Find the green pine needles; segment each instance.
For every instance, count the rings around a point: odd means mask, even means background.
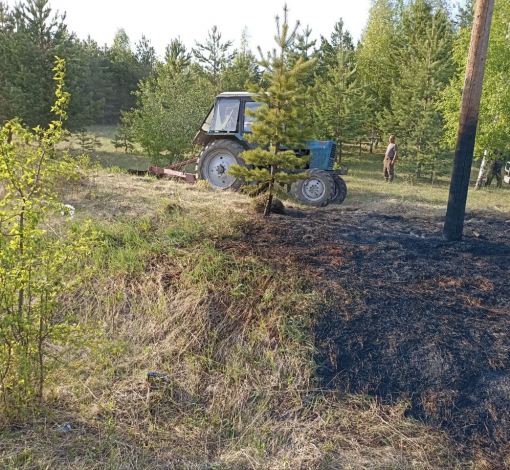
[[[307,163],[305,159],[296,157],[295,152],[289,149],[298,147],[311,137],[311,129],[303,125],[306,114],[305,106],[307,89],[304,83],[315,63],[315,60],[305,60],[302,56],[291,65],[290,54],[292,52],[299,22],[291,29],[288,23],[288,10],[285,4],[283,22],[276,16],[277,33],[276,37],[277,47],[265,57],[261,54],[260,66],[264,69],[263,82],[268,83],[268,87],[254,86],[249,90],[256,94],[254,100],[263,104],[255,111],[246,113],[256,119],[252,127],[252,134],[247,136],[247,141],[258,144],[257,148],[242,152],[241,156],[249,167],[234,165],[230,167],[229,174],[247,181],[254,181],[268,186],[268,195],[265,207],[264,215],[269,216],[276,182],[289,184],[299,179],[303,178],[304,174],[293,174],[294,169],[303,167]]]

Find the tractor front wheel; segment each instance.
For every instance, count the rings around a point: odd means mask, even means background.
[[[208,180],[210,186],[216,189],[224,190],[231,189],[236,190],[240,189],[244,182],[243,180],[234,177],[228,174],[229,167],[234,164],[246,166],[244,160],[238,155],[245,150],[239,143],[231,140],[215,140],[206,146],[199,155],[197,162],[196,170],[198,179]]]
[[[303,204],[321,207],[326,206],[331,200],[335,194],[335,182],[331,174],[324,170],[312,169],[307,171],[307,178],[299,180],[296,184],[296,198]]]
[[[335,192],[332,199],[329,203],[336,204],[340,204],[345,200],[347,193],[347,187],[345,182],[340,176],[334,175],[333,177],[335,184]]]

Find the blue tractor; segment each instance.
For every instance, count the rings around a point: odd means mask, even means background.
[[[196,167],[197,179],[207,180],[211,187],[221,190],[234,189],[240,189],[245,182],[228,174],[229,167],[233,164],[246,165],[240,155],[243,151],[257,146],[246,141],[245,135],[250,133],[254,118],[246,114],[246,110],[256,110],[261,104],[254,101],[252,94],[245,92],[228,92],[217,95],[215,102],[194,139],[193,144],[204,146],[198,158]],[[296,172],[306,172],[306,177],[298,181],[295,185],[295,195],[298,201],[304,204],[323,207],[331,203],[342,204],[347,194],[347,187],[340,175],[348,173],[346,169],[333,169],[336,158],[336,142],[330,141],[307,141],[306,148],[294,149],[297,156],[310,156],[310,162],[307,168],[296,170]]]

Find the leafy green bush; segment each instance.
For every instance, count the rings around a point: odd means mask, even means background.
[[[41,400],[51,347],[55,343],[69,343],[79,330],[59,307],[59,294],[72,289],[80,281],[79,277],[71,275],[71,267],[80,256],[90,250],[91,235],[88,229],[72,223],[74,208],[62,204],[57,198],[56,185],[63,180],[77,177],[77,163],[66,154],[58,155],[55,146],[67,135],[62,126],[67,116],[66,110],[71,96],[64,91],[65,61],[57,58],[54,70],[57,84],[55,105],[51,108],[56,117],[45,130],[39,126],[32,130],[25,129],[19,120],[9,121],[0,131],[0,399],[0,415],[8,420],[21,419],[31,405]]]

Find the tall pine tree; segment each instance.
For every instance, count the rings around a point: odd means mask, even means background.
[[[173,73],[179,74],[184,72],[190,68],[192,56],[191,52],[188,52],[185,45],[180,39],[181,38],[177,38],[172,40],[165,50],[165,62],[168,67],[170,71],[173,71]]]
[[[348,48],[344,49],[339,43],[336,50],[336,61],[327,66],[325,78],[317,78],[315,90],[316,101],[314,107],[316,131],[317,138],[335,140],[338,144],[338,154],[341,159],[343,143],[356,140],[364,134],[368,111],[365,93],[365,88],[356,77],[357,70],[352,61],[353,53]]]
[[[380,128],[387,134],[397,134],[400,144],[400,154],[416,163],[416,175],[420,176],[423,169],[428,169],[432,177],[440,169],[439,164],[446,155],[441,149],[441,140],[443,136],[443,122],[441,114],[436,105],[440,93],[448,83],[453,73],[453,64],[451,59],[453,40],[453,27],[447,13],[441,6],[437,7],[429,0],[417,0],[405,7],[402,17],[402,27],[399,38],[400,48],[400,81],[393,87],[390,102],[392,111],[380,114]]]
[[[323,36],[321,36],[321,44],[318,53],[318,63],[316,73],[319,77],[325,77],[328,72],[328,67],[335,67],[338,59],[338,52],[340,49],[346,52],[346,56],[351,64],[355,62],[355,49],[351,34],[344,27],[344,20],[341,18],[334,26],[333,32],[329,40]]]
[[[249,85],[260,82],[260,74],[255,57],[251,51],[249,45],[249,35],[246,27],[242,33],[240,47],[234,51],[232,63],[228,68],[224,70],[222,80],[223,82],[222,91],[239,91],[246,90]]]
[[[397,35],[400,28],[400,20],[394,0],[375,0],[370,9],[368,22],[361,39],[356,56],[359,77],[366,84],[373,99],[374,107],[374,116],[377,111],[389,109],[393,84],[399,81],[401,72],[396,42]]]

